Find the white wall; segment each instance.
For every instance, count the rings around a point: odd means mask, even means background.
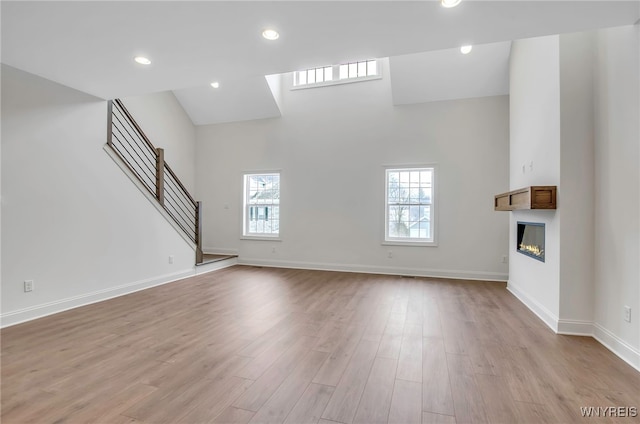
[[[629,363],[640,369],[640,325],[637,316],[640,305],[640,176],[639,37],[637,25],[603,30],[593,33],[582,33],[515,41],[513,45],[511,61],[511,188],[537,184],[558,184],[558,210],[516,212],[512,214],[510,245],[515,250],[515,220],[529,220],[547,223],[547,263],[542,264],[519,255],[512,255],[508,288],[559,333],[593,335]],[[632,307],[632,323],[623,321],[624,305]],[[535,164],[543,159],[545,151],[549,159],[541,169]],[[534,163],[533,169],[526,167],[532,159]]]
[[[640,132],[639,128],[640,112],[639,25],[602,30],[597,33],[595,79],[596,151],[595,174],[595,317],[597,337],[622,355],[640,369],[640,159]],[[632,323],[623,321],[623,305],[632,307]]]
[[[106,102],[13,68],[2,66],[2,73],[2,269],[2,325],[7,325],[141,288],[193,273],[194,251],[126,176],[105,152],[107,111]],[[23,292],[23,280],[35,280],[35,291],[28,293]],[[168,255],[176,255],[174,264],[168,264]]]
[[[282,89],[280,103],[282,118],[197,127],[197,195],[204,201],[205,247],[209,251],[238,252],[242,263],[447,276],[506,280],[507,268],[501,257],[507,253],[507,214],[493,212],[493,195],[508,189],[508,97],[503,96],[393,107],[389,80],[385,77],[380,80],[304,90]],[[384,165],[425,164],[438,164],[438,247],[383,246]],[[242,171],[282,170],[281,242],[241,240],[242,192]],[[387,62],[382,75],[388,75]],[[291,83],[288,75],[285,87]]]
[[[121,100],[155,147],[165,149],[165,160],[192,195],[195,191],[195,127],[186,113],[172,92],[162,92],[147,95],[127,97]]]
[[[560,237],[560,281],[559,330],[566,333],[589,333],[593,319],[594,295],[594,209],[594,168],[593,59],[594,33],[589,33],[561,34],[559,38],[560,58],[560,111],[561,131],[560,154],[560,204],[557,212],[561,218]]]
[[[514,190],[532,185],[560,185],[560,125],[559,36],[549,36],[513,41],[512,46],[510,68],[510,189]],[[510,211],[509,236],[510,253],[508,287],[513,292],[552,327],[556,327],[559,314],[560,217],[557,211]],[[538,261],[516,252],[516,221],[546,223],[545,263]],[[562,189],[558,193],[558,207],[562,207]]]

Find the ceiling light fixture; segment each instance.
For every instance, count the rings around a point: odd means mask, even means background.
[[[215,81],[217,82],[213,82],[209,85],[212,85],[210,86],[217,89],[218,87],[219,89],[220,84],[219,86],[219,82]]]
[[[134,56],[134,61],[140,64],[145,65],[150,65],[151,63],[151,62],[148,58],[141,56],[136,56],[135,58]]]
[[[262,35],[265,39],[270,40],[275,40],[279,38],[279,34],[276,30],[270,29],[265,29],[264,31],[263,29]]]
[[[451,8],[455,7],[461,3],[461,0],[441,0],[441,5],[446,8]]]
[[[466,55],[466,54],[470,53],[473,47],[472,45],[464,45],[460,47],[460,51],[461,53]]]

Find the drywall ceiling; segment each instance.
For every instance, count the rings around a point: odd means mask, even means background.
[[[393,100],[396,105],[437,101],[509,94],[509,78],[508,71],[511,42],[501,42],[473,46],[473,50],[469,54],[463,55],[458,48],[390,57],[390,77],[392,86]]]
[[[195,125],[202,125],[256,119],[271,118],[280,116],[280,111],[264,76],[256,76],[238,80],[226,81],[214,90],[209,84],[182,89],[174,90],[174,94],[192,120]]]
[[[463,44],[484,44],[529,37],[632,24],[640,18],[638,1],[464,1],[454,9],[443,9],[437,0],[425,1],[260,1],[254,2],[164,1],[118,2],[112,1],[30,2],[1,1],[2,62],[6,64],[105,99],[172,90],[185,100],[183,89],[206,88],[211,81],[220,81],[221,87],[240,87],[242,81],[250,81],[262,76],[322,65],[375,57],[390,57],[453,48]],[[281,36],[276,42],[269,42],[260,36],[265,27],[277,28]],[[133,63],[132,58],[140,54],[150,57],[153,63],[147,67]]]

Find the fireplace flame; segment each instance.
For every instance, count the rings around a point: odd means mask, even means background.
[[[545,251],[538,246],[536,245],[528,245],[523,243],[519,245],[519,250],[529,253],[538,257],[542,257],[544,252]]]

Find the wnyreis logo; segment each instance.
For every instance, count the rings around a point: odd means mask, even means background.
[[[630,417],[637,417],[638,415],[637,407],[628,407],[622,406],[618,407],[614,406],[609,406],[605,407],[581,407],[580,410],[583,417],[617,417],[621,418]]]

